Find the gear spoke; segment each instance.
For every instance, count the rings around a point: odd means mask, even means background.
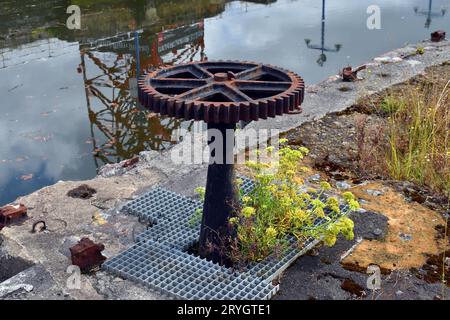
[[[240,80],[235,80],[234,85],[240,90],[244,90],[261,91],[268,92],[266,91],[281,92],[289,89],[292,83],[280,81],[262,81]]]
[[[238,80],[252,80],[262,76],[264,74],[263,67],[262,65],[258,65],[254,67],[235,74],[235,79]]]
[[[192,64],[191,67],[191,72],[195,75],[200,79],[205,79],[214,77],[213,76],[213,74],[201,66],[196,64]]]
[[[237,88],[227,84],[226,84],[224,85],[223,86],[222,93],[228,97],[231,101],[236,102],[253,101],[253,99],[248,96]]]
[[[203,86],[207,84],[207,80],[194,79],[172,78],[156,78],[150,80],[150,84],[154,87],[158,89],[159,88],[168,88],[189,89],[194,89]]]
[[[198,100],[205,97],[209,96],[215,93],[214,85],[212,84],[208,84],[190,90],[184,93],[174,96],[178,99],[193,100]]]

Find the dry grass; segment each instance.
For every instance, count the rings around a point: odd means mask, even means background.
[[[450,155],[449,139],[450,121],[450,66],[444,65],[428,70],[427,74],[418,77],[407,83],[395,86],[381,94],[362,100],[357,104],[359,115],[355,119],[355,127],[358,139],[357,143],[360,157],[358,165],[360,173],[390,177],[397,180],[406,180],[430,187],[433,191],[450,196],[450,167],[449,163]],[[379,123],[370,123],[367,115],[372,115],[376,118],[385,120]]]
[[[402,87],[402,89],[391,93],[386,96],[381,104],[383,111],[389,114],[387,131],[389,142],[389,149],[387,153],[387,166],[391,177],[398,180],[409,180],[421,185],[426,185],[436,191],[450,195],[450,168],[449,164],[450,152],[449,140],[450,120],[450,80],[435,72],[427,74],[424,78]]]

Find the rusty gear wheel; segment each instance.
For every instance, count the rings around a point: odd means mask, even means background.
[[[302,78],[292,72],[268,65],[246,62],[224,61],[208,61],[204,62],[196,62],[161,68],[144,74],[139,81],[139,97],[141,104],[151,111],[164,115],[189,120],[202,120],[208,123],[234,123],[262,119],[296,111],[301,111],[300,106],[304,98],[304,82]]]

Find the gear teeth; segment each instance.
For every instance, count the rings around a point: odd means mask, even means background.
[[[259,105],[257,103],[253,103],[253,101],[250,105],[250,110],[251,120],[257,121],[259,118]]]
[[[300,104],[300,93],[298,91],[294,91],[294,106],[295,108],[299,106]]]
[[[212,110],[213,118],[213,122],[215,123],[219,123],[221,122],[220,115],[220,107],[214,106],[210,109]]]
[[[275,97],[276,105],[276,115],[282,115],[283,113],[283,99],[281,97],[277,97],[276,99]]]
[[[205,105],[204,113],[203,116],[204,116],[203,118],[204,122],[208,123],[208,121],[209,123],[211,118],[212,120],[212,109],[210,105]]]
[[[259,104],[259,118],[266,120],[268,116],[268,103],[265,101],[264,101]]]
[[[159,96],[153,96],[153,99],[151,103],[151,110],[157,113],[160,113],[160,100],[161,100]]]
[[[230,116],[229,107],[226,106],[222,104],[221,106],[220,104],[220,108],[219,123],[221,118],[223,123],[230,123]]]
[[[240,120],[248,122],[250,121],[250,105],[248,104],[243,104],[245,105],[241,105],[239,109],[240,116]]]
[[[198,105],[194,105],[194,120],[198,121],[203,120],[203,116],[204,104],[199,104],[201,105],[196,104]]]
[[[230,122],[235,123],[239,122],[240,118],[240,107],[236,105],[232,105],[230,106],[230,110],[229,112],[230,116],[229,118]]]
[[[288,113],[289,111],[289,97],[285,95],[282,96],[283,102],[283,113]]]
[[[175,100],[171,99],[170,98],[167,102],[167,115],[170,117],[175,117]]]
[[[160,101],[160,114],[164,116],[167,115],[168,115],[168,111],[167,106],[168,100],[162,99]]]
[[[290,95],[289,93],[289,108],[291,111],[294,110],[295,106],[295,94],[291,93]]]
[[[175,104],[175,117],[179,119],[183,118],[184,116],[184,102],[182,101],[176,100],[174,106]]]
[[[187,120],[191,120],[193,117],[193,102],[186,102],[185,106],[184,119]]]
[[[276,117],[276,101],[274,99],[270,99],[269,101],[268,99],[268,116],[273,118]]]

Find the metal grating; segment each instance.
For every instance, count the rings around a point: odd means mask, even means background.
[[[177,249],[185,251],[190,247],[198,240],[200,233],[200,225],[198,224],[192,225],[180,219],[179,221],[163,221],[158,223],[144,232],[140,234],[136,238],[138,242],[145,241],[152,241],[165,244]]]
[[[253,275],[260,277],[268,281],[271,281],[279,276],[299,257],[303,255],[317,245],[319,241],[311,238],[304,243],[302,247],[299,247],[297,241],[294,239],[290,239],[289,247],[284,253],[283,257],[270,257],[260,262],[256,263],[251,263],[246,270],[248,272]]]
[[[122,277],[142,284],[169,297],[177,299],[200,300],[267,300],[272,298],[280,288],[250,274],[234,272],[218,265],[162,244],[151,241],[138,243],[116,257],[107,261],[103,266],[105,270],[116,274]]]
[[[173,220],[182,218],[183,219],[189,220],[195,210],[202,207],[202,202],[177,194],[162,188],[156,187],[149,192],[132,201],[123,207],[123,210],[129,214],[134,215],[145,221],[152,223],[157,223],[164,220],[169,222]]]
[[[141,234],[137,236],[137,241],[146,241],[151,240],[156,242],[163,243],[181,250],[186,250],[198,240],[200,232],[200,224],[192,221],[192,217],[197,209],[202,208],[203,204],[200,201],[183,196],[162,188],[156,187],[147,193],[125,205],[123,210],[129,214],[134,215],[147,222],[151,223],[153,226]],[[254,183],[249,179],[243,176],[238,176],[243,182],[241,188],[242,194],[248,194],[254,188]]]
[[[299,257],[315,246],[319,241],[311,238],[300,248],[295,239],[291,239],[287,250],[282,257],[270,257],[261,262],[251,264],[244,270],[237,272],[218,265],[187,253],[187,249],[198,240],[200,231],[200,222],[194,223],[190,220],[197,209],[202,207],[202,202],[157,187],[126,205],[124,211],[152,224],[146,231],[138,235],[136,244],[128,250],[109,260],[104,265],[105,269],[120,276],[140,283],[154,290],[173,298],[198,300],[205,299],[244,299],[253,300],[270,299],[278,290],[278,286],[273,286],[271,281],[277,277]],[[239,176],[243,181],[241,188],[242,194],[248,194],[254,187],[253,181],[245,177]],[[326,219],[320,219],[315,222],[316,226],[324,223]]]

